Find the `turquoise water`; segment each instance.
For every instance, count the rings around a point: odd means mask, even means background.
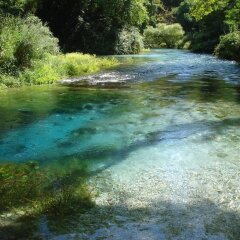
[[[34,86],[10,90],[0,95],[0,162],[15,162],[38,161],[41,165],[53,167],[53,169],[73,169],[84,166],[91,174],[88,180],[89,186],[97,193],[96,207],[77,219],[68,218],[66,224],[59,221],[48,222],[44,217],[40,222],[39,233],[42,239],[187,239],[240,239],[240,190],[239,186],[240,166],[239,156],[240,152],[240,66],[234,62],[220,60],[212,56],[203,54],[194,54],[187,51],[175,50],[153,50],[142,54],[117,57],[122,64],[113,69],[71,81],[67,80],[56,86]],[[61,228],[60,233],[56,229]]]
[[[0,162],[9,161],[20,162],[34,160],[45,163],[76,158],[95,169],[104,168],[123,160],[126,155],[136,150],[162,142],[163,146],[167,148],[175,144],[179,145],[186,139],[196,138],[194,145],[196,151],[199,143],[206,143],[213,144],[219,136],[223,139],[221,144],[228,144],[230,157],[235,154],[233,147],[239,145],[239,138],[240,112],[239,108],[240,98],[240,68],[236,63],[217,59],[211,56],[194,54],[186,51],[172,50],[156,50],[138,55],[118,57],[124,63],[119,67],[110,71],[87,77],[78,82],[68,83],[64,86],[38,87],[28,87],[21,89],[11,90],[0,97],[1,108],[0,129]]]

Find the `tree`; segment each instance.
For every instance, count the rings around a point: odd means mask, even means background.
[[[198,21],[211,14],[215,12],[224,12],[225,16],[225,18],[224,22],[228,25],[231,31],[239,29],[240,21],[240,0],[210,0],[206,1],[202,0],[194,0],[193,3],[190,14]]]
[[[31,13],[35,12],[39,3],[39,0],[0,0],[0,13],[7,13],[15,15],[17,15],[31,12]]]
[[[64,51],[78,51],[102,54],[111,54],[115,52],[115,46],[118,41],[119,34],[125,27],[133,26],[141,29],[149,21],[147,8],[148,0],[82,0],[70,1],[66,0],[58,1],[42,0],[41,5],[37,12],[38,16],[45,22],[49,24],[50,28],[53,32],[60,40],[60,44]]]

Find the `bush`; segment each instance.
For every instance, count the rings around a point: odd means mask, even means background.
[[[7,90],[7,86],[4,84],[0,83],[0,92],[3,91]],[[0,81],[1,81],[1,80],[0,79]]]
[[[146,48],[174,48],[179,47],[184,36],[184,32],[180,24],[173,24],[169,25],[161,23],[162,24],[158,24],[156,28],[150,27],[147,28],[144,32],[144,44]]]
[[[37,17],[30,15],[24,18],[9,16],[11,15],[0,15],[0,79],[1,89],[8,87],[13,87],[21,85],[25,83],[30,84],[43,84],[52,83],[58,80],[68,77],[78,76],[89,73],[95,72],[103,68],[109,67],[116,64],[116,60],[107,58],[98,58],[93,55],[77,53],[73,53],[64,55],[59,53],[58,40],[54,38],[48,27],[42,24],[42,22]],[[134,44],[132,48],[137,48]]]
[[[53,60],[53,56],[49,56],[44,59],[44,61],[40,60],[35,62],[32,67],[27,69],[20,74],[20,82],[28,84],[49,84],[54,82],[60,79],[62,71],[63,71],[60,66],[58,67]]]
[[[21,84],[20,80],[15,77],[10,75],[0,74],[0,85],[2,85],[2,87],[16,87],[21,85]]]
[[[55,54],[59,52],[58,44],[58,40],[54,38],[48,27],[42,24],[41,20],[34,16],[30,15],[24,18],[10,16],[6,16],[2,15],[0,18],[0,60],[1,72],[11,75],[17,75],[19,71],[25,68],[31,67],[35,60],[43,59],[47,54]]]
[[[143,48],[143,41],[142,37],[137,28],[133,27],[128,28],[126,27],[119,32],[117,39],[118,39],[116,44],[115,47],[115,53],[118,54],[135,54],[140,52]]]
[[[240,31],[236,31],[231,33],[230,33],[221,37],[220,40],[220,42],[215,49],[215,55],[219,56],[218,57],[227,59],[231,60],[235,60],[239,62],[240,62]]]

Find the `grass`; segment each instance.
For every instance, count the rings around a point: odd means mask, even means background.
[[[112,58],[101,58],[94,55],[85,54],[79,53],[68,53],[70,54],[49,55],[42,60],[36,60],[29,69],[28,67],[14,76],[12,75],[0,74],[0,90],[6,89],[8,87],[17,87],[23,85],[29,85],[33,84],[37,85],[44,84],[51,84],[56,82],[62,79],[80,76],[93,73],[113,66],[118,63],[116,59]]]

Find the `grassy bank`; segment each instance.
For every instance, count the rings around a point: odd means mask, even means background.
[[[47,25],[43,24],[40,19],[32,15],[28,15],[24,17],[20,17],[4,14],[0,14],[0,89],[5,89],[9,87],[15,87],[27,84],[49,84],[65,78],[80,76],[86,74],[93,73],[117,64],[116,60],[112,58],[102,58],[87,54],[77,53],[62,54],[58,45],[58,39],[55,38],[49,29]]]
[[[112,58],[100,58],[93,55],[77,53],[68,53],[70,54],[50,55],[46,56],[44,59],[38,60],[33,62],[31,67],[25,69],[20,71],[16,75],[10,74],[0,74],[0,89],[5,89],[9,87],[17,87],[22,85],[31,84],[49,84],[65,78],[69,78],[97,72],[98,71],[114,66],[118,63],[116,59]]]

